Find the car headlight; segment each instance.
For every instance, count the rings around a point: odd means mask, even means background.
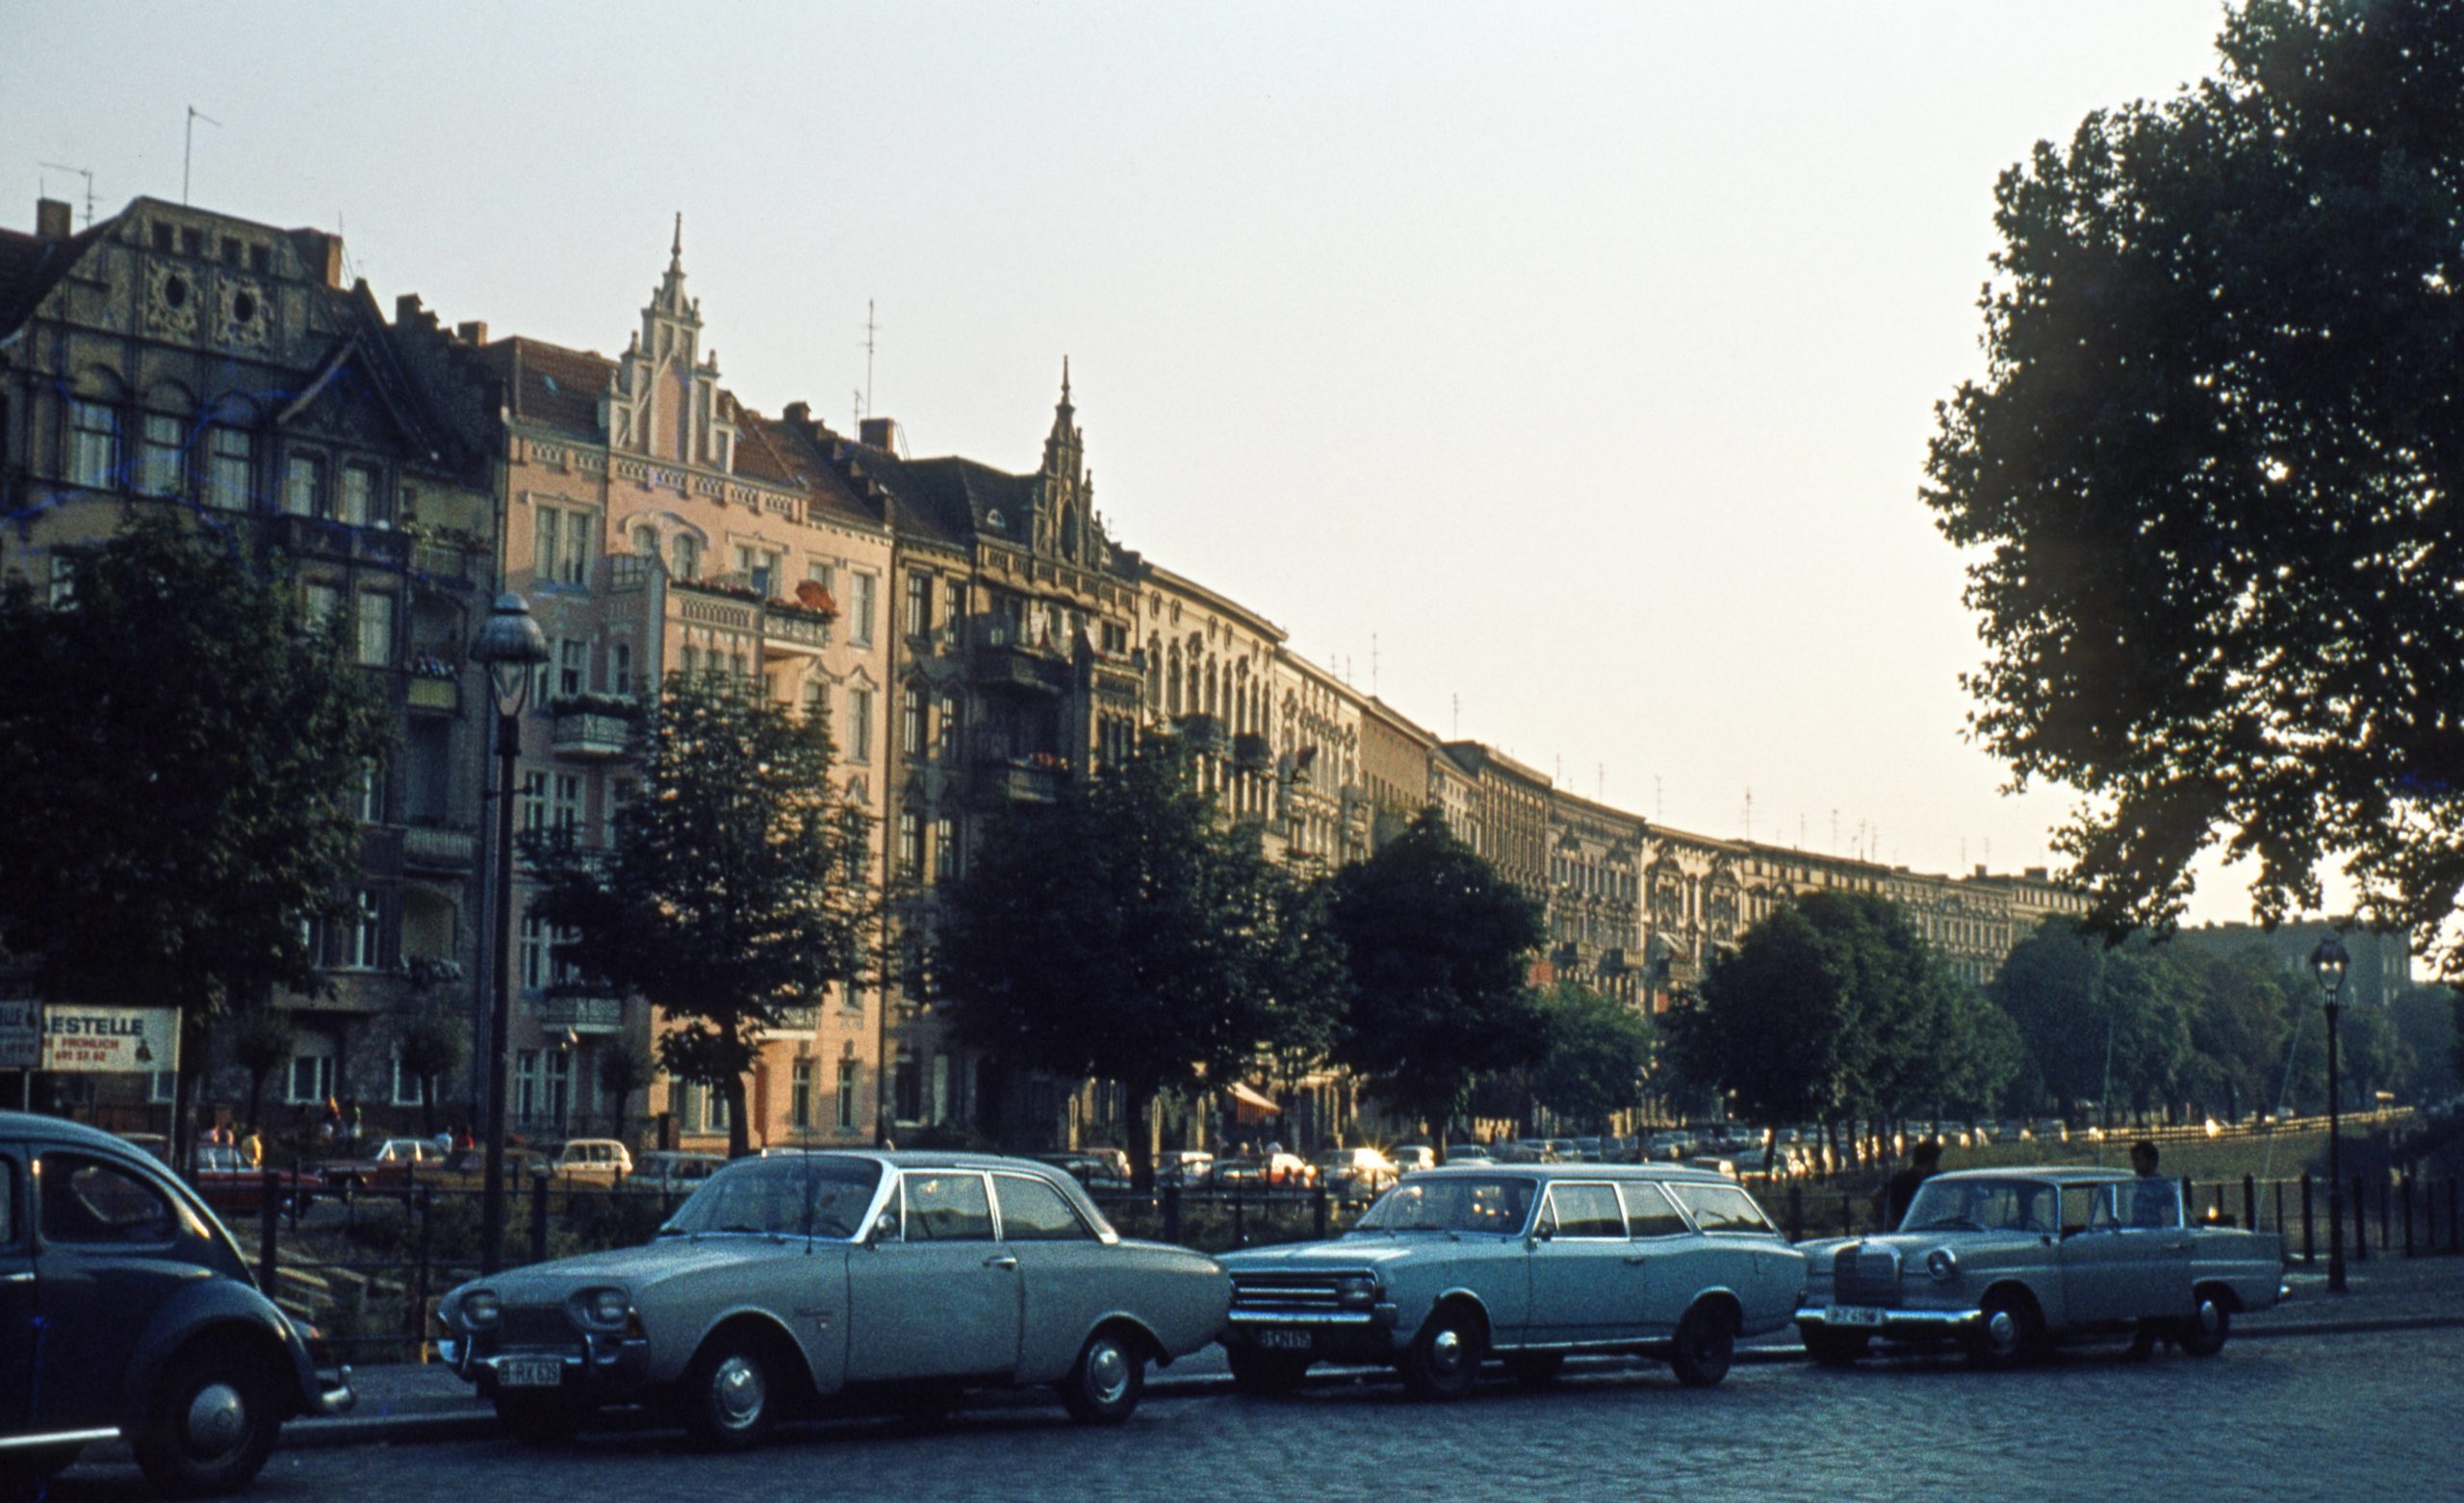
[[[1957,1257],[1951,1249],[1944,1247],[1935,1249],[1927,1256],[1927,1267],[1932,1278],[1938,1282],[1948,1282],[1958,1277],[1960,1271]]]
[[[1378,1288],[1374,1279],[1368,1276],[1348,1276],[1336,1281],[1337,1305],[1347,1309],[1369,1309],[1376,1303]]]
[[[623,1327],[631,1312],[631,1303],[622,1288],[602,1287],[579,1291],[571,1299],[570,1308],[577,1321],[583,1326],[603,1330],[615,1330]]]
[[[493,1290],[477,1289],[464,1296],[459,1304],[459,1313],[464,1324],[474,1330],[494,1328],[498,1323],[501,1313],[500,1300]]]

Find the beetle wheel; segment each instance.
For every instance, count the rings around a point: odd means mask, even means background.
[[[245,1488],[261,1469],[277,1439],[283,1416],[277,1380],[256,1352],[198,1352],[184,1353],[171,1366],[157,1388],[142,1427],[129,1438],[138,1462],[156,1490],[173,1497],[208,1496]]]

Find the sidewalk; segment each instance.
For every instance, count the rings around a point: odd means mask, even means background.
[[[2326,1293],[2324,1260],[2313,1270],[2297,1262],[2286,1277],[2293,1295],[2274,1309],[2236,1318],[2234,1339],[2288,1337],[2371,1331],[2464,1326],[2464,1258],[2445,1255],[2410,1259],[2374,1255],[2348,1267],[2348,1293],[2339,1296]],[[282,1444],[290,1448],[476,1439],[497,1433],[494,1412],[447,1367],[434,1364],[400,1364],[362,1368],[353,1375],[360,1401],[352,1414],[338,1418],[295,1421],[285,1428]],[[1150,1374],[1145,1392],[1154,1400],[1228,1394],[1231,1382],[1221,1349],[1213,1346]],[[1791,1333],[1779,1333],[1743,1344],[1736,1355],[1739,1363],[1765,1363],[1802,1361],[1805,1354]],[[1383,1369],[1313,1369],[1311,1382],[1340,1383],[1383,1373]],[[1043,1402],[1043,1396],[985,1394],[969,1403],[995,1408],[1006,1402]]]

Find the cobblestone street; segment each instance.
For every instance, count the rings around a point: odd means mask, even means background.
[[[2358,1472],[2375,1496],[2450,1496],[2456,1477],[2451,1435],[2464,1380],[2464,1330],[2441,1329],[2236,1343],[2212,1363],[2171,1356],[2135,1364],[2111,1348],[2089,1349],[2015,1374],[1976,1374],[1955,1359],[1875,1362],[1842,1373],[1791,1363],[1739,1365],[1719,1389],[1685,1390],[1658,1367],[1595,1370],[1537,1395],[1496,1384],[1458,1407],[1415,1405],[1389,1382],[1315,1388],[1287,1402],[1187,1398],[1152,1401],[1119,1433],[1081,1430],[1045,1406],[969,1411],[933,1431],[878,1421],[808,1426],[756,1455],[719,1459],[686,1452],[672,1435],[607,1435],[551,1451],[498,1440],[279,1452],[249,1496],[270,1500],[356,1499],[371,1503],[448,1497],[780,1500],[894,1493],[913,1498],[1315,1497],[2055,1498],[2345,1494]],[[134,1467],[102,1465],[73,1470],[54,1492],[62,1500],[133,1500],[146,1495]]]

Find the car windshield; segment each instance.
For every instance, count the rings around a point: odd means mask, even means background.
[[[660,1236],[726,1233],[854,1237],[878,1187],[882,1172],[880,1165],[867,1159],[799,1154],[778,1158],[745,1160],[708,1178],[660,1230]]]
[[[1357,1229],[1394,1233],[1422,1231],[1512,1235],[1523,1230],[1534,1195],[1531,1181],[1516,1178],[1442,1177],[1412,1181],[1385,1192],[1356,1223]]]
[[[2053,1185],[2030,1180],[1925,1181],[1919,1187],[1900,1227],[1904,1231],[1936,1230],[2001,1231],[2048,1234],[2057,1231],[2058,1198]]]

